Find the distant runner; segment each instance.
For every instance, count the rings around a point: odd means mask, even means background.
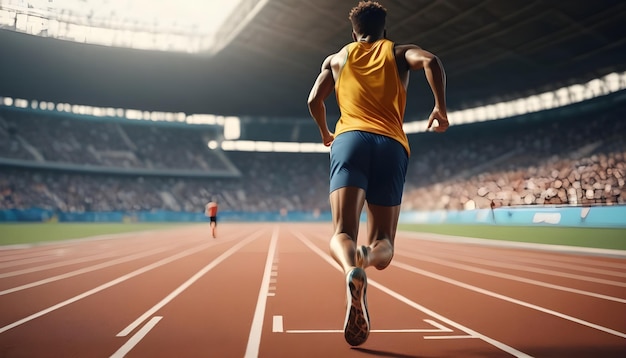
[[[216,238],[217,215],[218,209],[218,205],[216,201],[211,201],[206,205],[205,210],[205,216],[209,217],[212,237]]]

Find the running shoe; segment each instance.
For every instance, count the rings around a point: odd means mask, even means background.
[[[344,335],[346,342],[352,346],[357,346],[362,344],[367,340],[370,330],[370,322],[368,313],[366,296],[367,282],[367,278],[365,272],[362,268],[358,267],[351,270],[346,276],[347,296],[347,308],[346,317],[344,325]]]

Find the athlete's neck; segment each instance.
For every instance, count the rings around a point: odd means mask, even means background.
[[[382,33],[376,34],[370,34],[368,35],[364,34],[360,34],[353,30],[352,35],[354,41],[358,42],[371,43],[375,42],[381,39],[386,39],[386,28]]]
[[[385,37],[380,36],[376,36],[368,35],[366,36],[358,36],[357,39],[358,42],[372,43],[384,38]]]

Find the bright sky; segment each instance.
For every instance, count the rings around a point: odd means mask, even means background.
[[[38,7],[48,8],[55,12],[64,9],[68,9],[75,13],[88,15],[93,9],[93,18],[99,20],[111,18],[119,19],[126,23],[138,22],[144,24],[152,24],[156,21],[167,28],[171,26],[176,28],[195,29],[195,33],[212,34],[228,17],[241,0],[117,0],[55,0],[51,2],[39,0],[29,2]]]
[[[0,0],[0,26],[15,26],[15,31],[101,45],[188,52],[194,53],[208,50],[215,46],[216,32],[232,14],[235,9],[244,0]],[[261,8],[266,1],[258,1],[256,8]]]

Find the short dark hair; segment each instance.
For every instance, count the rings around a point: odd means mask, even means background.
[[[377,2],[373,1],[360,1],[356,7],[352,8],[349,14],[349,18],[356,33],[363,35],[379,35],[384,32],[387,10]]]

